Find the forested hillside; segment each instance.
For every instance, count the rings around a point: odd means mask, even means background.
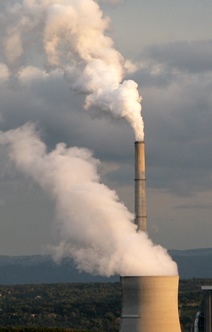
[[[58,328],[66,329],[66,331],[73,331],[72,328],[78,331],[105,332],[115,332],[119,330],[121,305],[121,290],[120,283],[70,283],[50,284],[30,285],[0,286],[0,327],[10,327],[9,330],[0,329],[2,331],[26,332],[30,331],[29,327],[35,327],[31,332],[38,331],[51,331],[43,328],[57,328],[55,331],[59,332]],[[182,332],[190,332],[191,326],[202,299],[201,285],[212,285],[212,279],[190,279],[180,281],[179,298],[179,304],[180,318],[182,326]],[[20,326],[24,326],[26,329],[11,329]]]

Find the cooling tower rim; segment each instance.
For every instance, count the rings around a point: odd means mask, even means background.
[[[179,278],[179,275],[160,275],[156,276],[155,274],[155,276],[153,275],[147,276],[149,275],[141,276],[136,275],[134,276],[120,276],[121,279],[134,279],[132,278],[137,279],[135,278],[139,279],[138,278],[142,279],[140,278],[145,279],[158,279],[160,278],[163,279],[161,278],[165,279],[165,278],[169,279],[174,278],[172,279],[177,278]]]

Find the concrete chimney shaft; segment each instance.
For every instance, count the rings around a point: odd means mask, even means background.
[[[146,218],[147,220],[146,211],[146,187],[145,166],[145,144],[144,142],[136,141],[135,144],[135,222],[138,227],[138,231],[139,230],[146,232]]]
[[[178,292],[179,276],[144,276],[142,277],[121,277],[122,289],[122,315],[120,332],[181,332],[178,310]]]

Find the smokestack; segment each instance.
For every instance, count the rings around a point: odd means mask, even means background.
[[[146,232],[146,218],[147,220],[146,211],[146,187],[145,166],[145,143],[142,141],[136,141],[135,144],[135,222],[138,227],[138,231],[139,230]]]
[[[142,277],[121,277],[122,287],[122,315],[120,332],[181,332],[178,311],[178,292],[179,276],[144,276]]]

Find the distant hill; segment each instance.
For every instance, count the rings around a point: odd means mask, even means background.
[[[112,282],[120,280],[118,275],[111,278],[107,278],[98,276],[93,276],[84,272],[80,273],[76,268],[71,260],[67,259],[63,259],[60,264],[54,262],[51,256],[45,255],[34,255],[30,256],[0,256],[0,285],[29,284],[51,283],[72,282]],[[170,250],[169,252],[178,265],[180,277],[181,279],[196,278],[212,278],[212,248],[205,249],[179,250]]]
[[[31,284],[50,283],[73,282],[107,282],[108,278],[103,277],[99,276],[93,276],[89,274],[82,272],[78,271],[73,263],[70,259],[63,259],[60,263],[56,263],[51,256],[45,255],[33,255],[31,256],[0,256],[0,284],[2,285],[6,284],[10,285],[19,284]],[[112,281],[118,281],[117,277],[114,277],[109,279]]]

